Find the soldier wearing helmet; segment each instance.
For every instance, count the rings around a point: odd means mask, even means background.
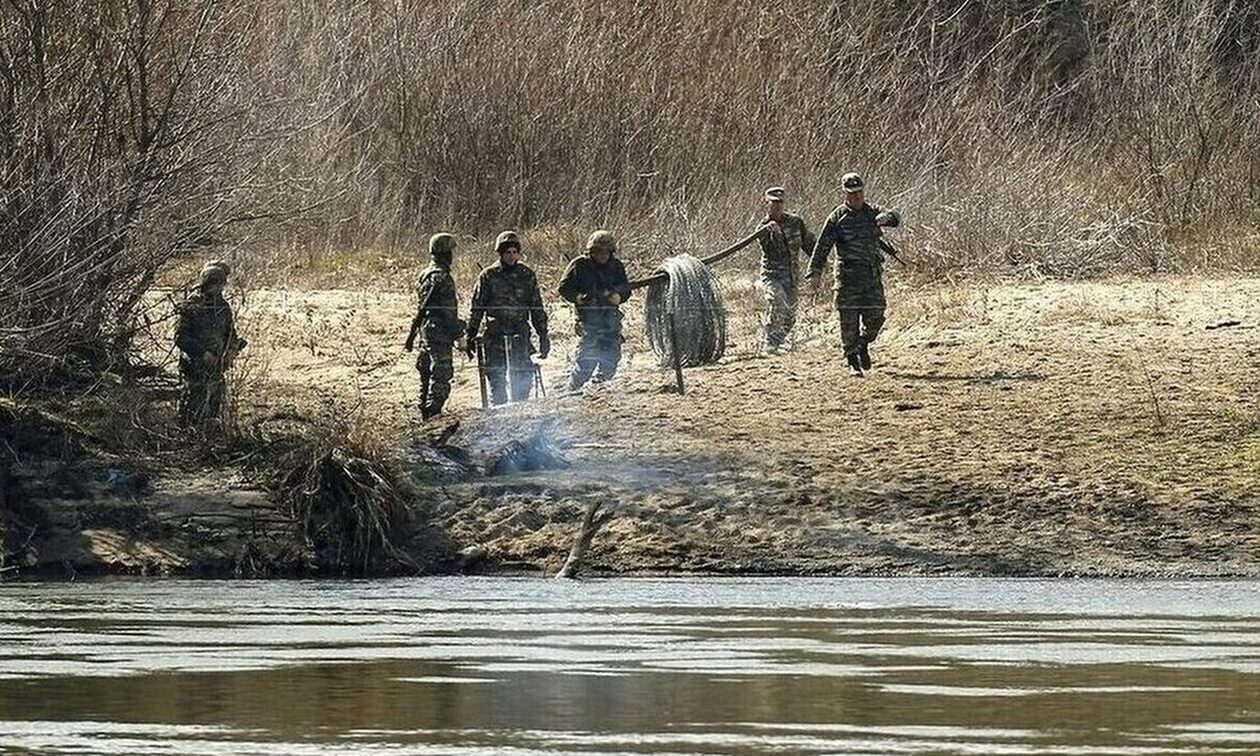
[[[429,241],[430,265],[421,275],[416,287],[417,309],[405,347],[408,352],[414,348],[417,335],[421,338],[416,362],[421,382],[421,418],[428,419],[440,414],[449,395],[453,373],[453,345],[465,332],[465,323],[458,316],[458,298],[451,268],[456,241],[452,235],[445,233],[433,234]]]
[[[630,297],[631,291],[624,265],[616,256],[617,245],[615,237],[609,231],[599,230],[592,233],[586,242],[586,254],[571,260],[557,289],[561,297],[575,306],[577,318],[575,330],[579,337],[578,350],[569,385],[570,390],[578,391],[588,380],[603,381],[613,377],[620,361],[623,341],[621,305]]]
[[[816,286],[832,247],[836,248],[837,253],[834,268],[834,302],[841,324],[841,337],[845,356],[851,375],[861,376],[872,367],[869,346],[876,338],[884,323],[886,302],[882,279],[883,254],[880,244],[883,228],[899,226],[900,218],[896,210],[885,211],[865,200],[863,179],[856,173],[846,173],[841,180],[846,199],[828,217],[814,247],[807,276]]]
[[[178,410],[178,422],[184,427],[220,418],[225,394],[225,375],[236,356],[246,345],[246,341],[237,334],[230,305],[222,295],[230,274],[230,265],[221,261],[215,260],[206,263],[200,271],[196,291],[178,306],[175,339],[176,346],[181,353],[179,364],[182,386]]]
[[[802,218],[785,210],[786,190],[782,187],[774,186],[765,190],[764,197],[767,213],[758,228],[766,230],[759,237],[761,249],[761,280],[766,303],[766,311],[764,321],[766,346],[771,351],[777,351],[783,344],[795,324],[798,293],[799,269],[798,257],[808,259],[816,240]]]
[[[494,250],[500,260],[481,272],[473,289],[468,331],[467,353],[472,358],[478,338],[484,346],[486,376],[490,385],[491,401],[496,404],[528,398],[534,384],[535,370],[530,356],[536,352],[544,360],[549,354],[548,320],[534,271],[521,261],[521,242],[515,231],[504,231],[495,239]],[[531,338],[531,324],[540,341],[536,351]]]

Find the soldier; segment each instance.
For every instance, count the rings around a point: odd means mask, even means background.
[[[412,352],[416,336],[420,336],[421,347],[417,355],[416,365],[421,381],[421,417],[426,420],[441,413],[450,392],[450,386],[453,375],[453,345],[465,332],[465,323],[457,316],[458,302],[455,283],[450,271],[457,242],[451,234],[439,233],[432,236],[429,241],[430,265],[422,274],[417,285],[417,310],[404,349]]]
[[[561,297],[575,306],[577,317],[576,332],[580,338],[576,359],[569,385],[570,390],[577,391],[589,380],[600,382],[610,379],[615,373],[621,357],[622,335],[622,315],[618,307],[630,297],[631,291],[623,262],[615,257],[617,240],[609,231],[599,230],[591,234],[586,243],[586,255],[571,261],[560,282],[558,291]]]
[[[179,367],[183,384],[178,411],[178,421],[182,427],[189,427],[197,423],[220,419],[225,391],[225,374],[236,356],[246,345],[246,341],[237,334],[230,305],[222,296],[231,268],[218,260],[206,263],[201,270],[197,291],[178,307],[175,342],[181,353]]]
[[[880,244],[883,227],[897,227],[901,222],[896,211],[882,211],[879,207],[865,202],[863,180],[857,173],[847,173],[841,178],[846,200],[828,216],[812,253],[807,278],[816,286],[833,245],[838,250],[834,270],[834,302],[840,318],[842,343],[851,376],[861,376],[872,367],[869,346],[876,338],[883,324],[886,303],[882,280],[883,253]]]
[[[802,218],[784,210],[786,189],[777,186],[766,189],[764,197],[768,215],[761,221],[760,228],[769,227],[770,233],[759,236],[762,251],[761,262],[761,276],[767,308],[765,318],[765,339],[767,348],[773,352],[780,349],[795,323],[799,275],[797,257],[808,258],[815,244],[815,237],[811,234]]]
[[[474,355],[475,345],[479,336],[484,347],[486,376],[490,383],[492,403],[499,405],[509,400],[509,392],[512,402],[528,399],[534,382],[535,370],[531,357],[535,350],[530,335],[531,323],[539,339],[538,356],[545,360],[550,350],[547,316],[534,272],[521,261],[521,246],[517,233],[505,230],[496,237],[495,248],[500,261],[482,271],[473,289],[468,334],[467,352],[470,358]],[[484,317],[485,323],[484,333],[480,330]]]

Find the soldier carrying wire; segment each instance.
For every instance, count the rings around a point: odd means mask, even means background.
[[[766,303],[765,326],[765,342],[768,350],[774,352],[780,349],[795,324],[798,297],[799,257],[808,258],[814,247],[815,239],[802,218],[784,210],[786,189],[776,186],[765,190],[764,198],[768,213],[758,228],[770,227],[770,232],[759,237],[761,248],[761,278]]]
[[[569,386],[571,392],[579,389],[588,381],[601,382],[613,378],[622,355],[622,314],[618,308],[632,295],[624,264],[615,256],[617,245],[615,237],[609,231],[599,230],[591,234],[586,244],[586,254],[571,261],[562,278],[558,291],[561,297],[575,306],[577,317],[576,331],[580,339]]]

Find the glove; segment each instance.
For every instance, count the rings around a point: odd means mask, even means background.
[[[539,337],[539,359],[546,359],[549,354],[551,345],[548,334],[543,333]]]
[[[608,293],[607,299],[608,303],[614,306],[619,306],[622,300],[620,296],[617,292],[613,291]]]

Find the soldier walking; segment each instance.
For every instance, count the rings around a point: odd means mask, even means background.
[[[762,252],[761,261],[761,277],[766,304],[765,323],[765,342],[768,350],[774,352],[780,349],[795,324],[798,295],[799,257],[809,258],[815,243],[815,238],[801,217],[785,210],[785,188],[776,186],[766,189],[764,197],[768,215],[760,222],[759,228],[769,227],[770,232],[759,237]]]
[[[422,273],[417,285],[417,309],[405,346],[406,351],[412,351],[419,335],[420,346],[416,362],[421,384],[421,417],[426,420],[440,414],[449,396],[453,374],[453,345],[465,333],[465,323],[458,318],[458,298],[451,268],[456,241],[452,235],[438,232],[429,239],[430,266]]]
[[[530,356],[536,352],[531,339],[531,324],[539,339],[537,354],[544,360],[550,352],[547,315],[543,305],[535,273],[521,261],[521,245],[517,233],[504,230],[496,239],[494,247],[500,261],[482,271],[473,289],[468,334],[467,353],[473,358],[478,340],[483,345],[486,375],[490,385],[492,404],[527,400],[534,384],[535,368]]]
[[[883,228],[899,226],[900,218],[896,211],[885,211],[865,201],[863,179],[856,173],[847,173],[841,180],[846,199],[828,216],[812,252],[807,276],[816,286],[832,247],[837,250],[834,272],[834,302],[840,318],[842,344],[851,376],[862,376],[872,365],[869,346],[877,337],[884,323],[886,302],[882,281],[883,252],[880,245]]]
[[[580,339],[576,358],[569,384],[569,390],[577,391],[589,380],[600,382],[613,378],[622,355],[622,314],[618,307],[632,295],[624,265],[615,255],[617,246],[615,237],[609,231],[599,230],[591,234],[586,243],[586,255],[571,261],[562,278],[558,290],[561,297],[575,306],[577,318],[576,331]]]
[[[181,427],[189,427],[207,421],[221,419],[225,390],[225,374],[238,353],[245,348],[246,342],[235,330],[232,309],[222,294],[230,274],[230,265],[216,260],[205,263],[200,272],[197,290],[177,307],[175,343],[181,353],[179,364],[182,386],[178,409],[178,421]]]

